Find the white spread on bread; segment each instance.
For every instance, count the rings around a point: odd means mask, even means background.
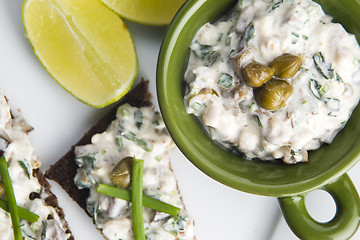
[[[45,200],[48,196],[39,182],[37,178],[33,176],[33,169],[40,168],[40,163],[36,155],[34,155],[32,146],[29,138],[28,133],[32,128],[21,115],[19,112],[12,112],[5,97],[0,91],[0,150],[3,152],[8,164],[8,169],[15,195],[17,205],[37,214],[39,218],[37,222],[33,223],[21,219],[20,224],[23,238],[27,240],[39,239],[44,240],[65,240],[71,237],[69,233],[66,233],[66,227],[65,220],[61,219],[54,208],[45,204]],[[0,235],[2,240],[14,240],[11,218],[10,214],[2,209],[0,209]],[[0,198],[6,200],[5,195]],[[29,196],[32,194],[34,197]]]
[[[149,208],[144,207],[144,223],[146,239],[160,240],[171,239],[194,239],[193,220],[187,213],[184,208],[174,175],[171,169],[169,153],[174,145],[166,131],[164,123],[159,113],[154,111],[151,107],[134,108],[128,104],[124,104],[117,109],[117,119],[113,121],[105,132],[93,136],[90,144],[76,147],[75,151],[76,159],[79,168],[74,181],[79,188],[89,188],[90,192],[87,202],[87,208],[97,227],[107,239],[114,240],[122,239],[123,240],[134,239],[132,225],[131,203],[123,200],[110,197],[97,193],[95,189],[99,183],[113,185],[110,178],[112,169],[123,159],[127,157],[133,157],[144,160],[143,186],[144,194],[180,208],[182,209],[178,217],[173,217],[167,214],[158,212]]]
[[[240,0],[235,10],[213,24],[207,23],[198,31],[190,46],[191,50],[188,67],[185,76],[189,88],[185,98],[186,109],[188,113],[198,116],[212,138],[226,147],[241,152],[248,158],[259,158],[263,160],[280,159],[287,163],[295,163],[307,160],[307,151],[319,148],[322,143],[331,143],[334,137],[344,126],[358,102],[360,93],[360,49],[354,35],[347,33],[341,25],[331,22],[331,17],[325,14],[319,5],[309,0]],[[293,54],[302,58],[301,69],[291,79],[285,79],[293,88],[292,96],[287,100],[285,107],[274,111],[266,110],[260,107],[255,100],[253,88],[246,85],[241,74],[236,73],[236,68],[242,68],[253,61],[266,65],[285,53]],[[239,61],[235,67],[234,58]]]

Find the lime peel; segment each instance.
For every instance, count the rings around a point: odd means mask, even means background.
[[[161,26],[165,26],[169,24],[177,12],[186,0],[101,0],[104,4],[122,17],[131,21],[146,25]]]
[[[134,41],[125,23],[114,13],[97,0],[26,0],[23,5],[23,22],[26,34],[36,56],[47,71],[65,90],[84,103],[97,108],[106,106],[118,100],[129,91],[137,75],[138,63]]]

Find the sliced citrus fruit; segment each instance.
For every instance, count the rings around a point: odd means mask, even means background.
[[[122,17],[132,21],[148,25],[168,25],[179,9],[186,0],[102,0],[104,4],[117,13]]]
[[[81,101],[91,106],[98,107],[103,107],[121,98],[131,87],[137,74],[138,64],[134,42],[127,27],[120,17],[111,11],[98,0],[26,0],[23,5],[23,22],[26,34],[33,48],[35,54],[52,77],[66,90]]]

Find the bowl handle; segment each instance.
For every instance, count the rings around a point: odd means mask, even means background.
[[[324,190],[332,196],[336,205],[336,213],[333,219],[328,222],[323,223],[315,221],[309,214],[305,206],[305,201],[306,193],[292,196],[279,198],[279,203],[285,219],[288,225],[297,236],[302,239],[320,239],[324,240],[329,239],[349,239],[356,231],[360,222],[360,200],[356,189],[348,175],[345,174],[334,181],[324,186],[320,189]]]

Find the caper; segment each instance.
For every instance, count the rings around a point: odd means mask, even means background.
[[[243,76],[246,84],[252,87],[259,87],[261,86],[272,78],[274,74],[274,70],[271,68],[267,66],[254,61],[245,66],[243,70]]]
[[[263,108],[269,110],[276,110],[278,109],[286,106],[286,102],[291,95],[292,93],[292,86],[287,82],[283,80],[273,79],[262,86],[256,89],[254,89],[255,98],[258,105]]]
[[[125,188],[129,187],[131,182],[131,175],[133,162],[133,158],[131,157],[127,157],[123,159],[113,168],[111,175],[111,180],[115,185],[120,187]]]
[[[299,70],[301,66],[302,62],[302,58],[298,56],[287,53],[286,53],[274,59],[270,64],[270,66],[274,71],[275,76],[281,78],[290,78],[294,76]]]

